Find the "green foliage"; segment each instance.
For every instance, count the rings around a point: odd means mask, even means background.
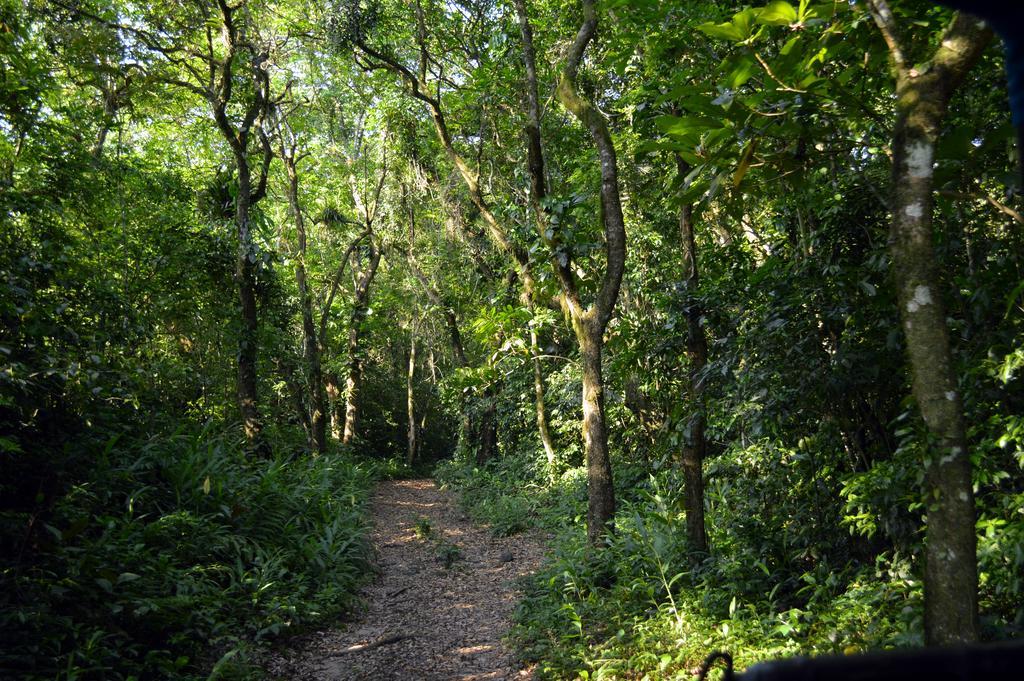
[[[425,540],[431,538],[433,534],[433,529],[427,517],[419,517],[417,520],[413,530],[416,537],[421,540]]]
[[[919,640],[920,581],[913,576],[913,562],[900,554],[880,555],[871,563],[822,546],[811,551],[795,537],[796,523],[777,533],[766,525],[748,526],[774,505],[784,514],[806,504],[806,491],[791,488],[781,497],[744,498],[731,493],[729,505],[713,504],[709,522],[715,554],[695,563],[684,536],[679,473],[670,467],[644,481],[633,479],[631,467],[618,466],[619,478],[629,480],[616,521],[616,535],[599,551],[588,545],[580,521],[554,500],[576,492],[576,511],[585,509],[581,477],[567,490],[564,480],[547,487],[529,488],[532,480],[507,462],[484,470],[444,468],[440,476],[456,486],[472,514],[488,515],[497,500],[519,493],[521,502],[538,499],[539,524],[555,531],[553,554],[541,573],[528,580],[513,639],[524,657],[540,662],[547,678],[570,678],[588,673],[592,679],[649,674],[658,678],[685,678],[710,649],[726,648],[734,652],[741,666],[780,655],[837,652],[908,644]],[[769,447],[734,452],[737,461],[775,458]],[[811,539],[817,529],[812,525],[805,530]]]
[[[462,559],[462,550],[458,545],[444,541],[438,541],[435,551],[438,562],[442,564],[447,569],[451,569],[458,561]]]
[[[355,589],[367,573],[367,547],[364,542],[363,507],[375,467],[334,456],[314,459],[258,461],[247,458],[239,444],[211,427],[142,440],[112,440],[97,455],[93,474],[56,499],[45,517],[8,513],[3,516],[5,532],[18,526],[29,528],[23,544],[3,562],[4,615],[0,624],[6,644],[0,666],[30,679],[103,673],[107,679],[158,675],[202,679],[214,650],[218,656],[233,651],[216,666],[239,665],[251,648],[285,632],[317,624],[352,606]]]
[[[887,48],[862,3],[766,0],[751,6],[698,2],[597,2],[599,28],[580,65],[578,87],[607,121],[616,151],[630,249],[618,302],[604,339],[604,391],[618,505],[617,532],[596,549],[582,535],[587,499],[577,338],[558,310],[556,264],[567,266],[584,303],[600,289],[605,258],[598,170],[588,132],[551,100],[540,123],[547,184],[538,234],[525,165],[520,31],[509,3],[251,2],[234,14],[246,42],[236,59],[229,123],[257,98],[251,75],[265,72],[276,112],[250,120],[249,166],[258,173],[265,148],[295,144],[299,208],[306,217],[304,253],[280,158],[269,164],[268,193],[251,214],[258,315],[258,405],[270,458],[257,459],[227,432],[238,413],[235,382],[241,328],[237,287],[239,159],[211,114],[204,75],[224,55],[219,13],[204,3],[89,2],[79,11],[37,0],[0,0],[0,607],[1,666],[27,678],[232,678],[255,674],[251,660],[274,636],[323,621],[348,607],[367,567],[361,513],[372,476],[411,477],[457,452],[436,470],[473,518],[502,536],[537,528],[552,535],[552,560],[528,585],[514,640],[550,677],[685,678],[710,649],[728,647],[742,664],[779,655],[914,645],[921,640],[923,473],[929,437],[913,403],[887,249],[893,96]],[[983,636],[1003,639],[1024,631],[1024,327],[1022,241],[1000,51],[991,49],[949,106],[935,158],[935,251],[974,468]],[[311,366],[301,311],[311,301],[324,370],[344,392],[350,341],[362,371],[362,414],[355,447],[308,459]],[[533,25],[542,98],[556,86],[565,47],[578,30],[579,13],[560,2],[526,2]],[[696,555],[686,541],[679,453],[697,444],[697,415],[706,423],[705,496],[710,554]],[[933,48],[950,13],[925,2],[894,6],[910,64]],[[353,285],[366,264],[370,237],[385,253],[367,304],[353,310]],[[523,263],[491,241],[485,206],[504,229],[537,284],[529,305],[523,298]],[[534,354],[555,449],[550,461],[537,434]],[[482,466],[474,458],[484,417],[497,424],[498,453]],[[461,556],[423,521],[415,529],[448,568]],[[408,379],[419,447],[412,466],[402,461],[408,431]],[[680,227],[688,214],[694,228],[696,273],[684,261]],[[442,120],[465,167],[457,167],[434,133]],[[708,341],[706,362],[695,355],[696,332]],[[330,409],[343,415],[346,397],[335,392]],[[419,100],[409,96],[411,78],[423,79]]]
[[[495,536],[510,536],[538,526],[548,530],[567,522],[571,522],[585,512],[586,491],[585,480],[578,475],[579,469],[567,471],[558,482],[549,485],[547,474],[541,464],[520,456],[507,456],[479,468],[470,462],[455,460],[443,462],[436,467],[434,474],[441,485],[458,491],[460,503],[473,520],[488,525]]]

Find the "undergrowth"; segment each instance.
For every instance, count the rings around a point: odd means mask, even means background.
[[[311,457],[261,459],[245,453],[240,443],[211,427],[134,441],[108,440],[85,479],[68,486],[50,506],[31,512],[4,512],[4,537],[24,536],[25,540],[0,559],[0,640],[0,676],[30,679],[240,678],[255,675],[254,653],[274,636],[320,623],[353,605],[357,587],[369,572],[364,529],[364,501],[380,465],[356,460],[348,453]]]
[[[447,462],[436,470],[439,481],[456,489],[467,512],[503,535],[534,525],[552,533],[551,553],[539,573],[526,580],[511,639],[521,658],[536,662],[544,679],[689,679],[705,657],[714,650],[730,650],[739,669],[756,662],[800,654],[846,653],[918,645],[922,642],[920,543],[880,542],[855,525],[864,514],[864,495],[873,485],[848,479],[838,490],[815,478],[812,460],[805,461],[769,442],[729,450],[707,466],[707,493],[711,555],[694,556],[687,545],[682,500],[682,481],[677,468],[618,463],[615,472],[620,495],[614,533],[598,551],[587,545],[583,520],[586,509],[585,469],[572,468],[551,481],[536,457],[515,453],[481,468],[467,462]],[[987,638],[1011,636],[1024,611],[1019,594],[1021,582],[1008,557],[992,558],[1007,539],[989,530],[980,539],[983,609]],[[1003,523],[983,516],[979,528]],[[880,485],[873,494],[890,494],[887,485]]]

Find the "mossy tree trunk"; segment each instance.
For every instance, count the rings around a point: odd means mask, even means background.
[[[957,13],[942,35],[940,44],[927,64],[916,67],[906,60],[894,17],[885,0],[872,0],[871,12],[890,50],[896,83],[897,116],[892,145],[892,214],[890,240],[891,266],[912,373],[912,391],[930,436],[924,460],[927,513],[925,564],[925,638],[929,645],[949,645],[975,642],[979,633],[975,511],[971,464],[967,449],[965,419],[954,366],[939,273],[933,243],[933,162],[935,148],[950,100],[991,39],[991,33],[979,20]]]

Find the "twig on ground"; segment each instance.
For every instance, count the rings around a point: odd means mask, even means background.
[[[393,634],[381,638],[369,643],[355,645],[340,651],[328,653],[327,656],[332,657],[342,656],[348,654],[357,653],[400,642],[415,637],[410,634]]]

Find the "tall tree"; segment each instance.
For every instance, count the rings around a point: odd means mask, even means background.
[[[409,466],[414,464],[417,452],[417,430],[414,385],[417,352],[416,339],[417,327],[415,323],[410,326],[409,332],[410,338],[408,357],[408,365],[406,377],[407,417],[407,446],[406,461]]]
[[[532,306],[538,290],[528,251],[513,239],[507,225],[496,215],[482,187],[479,164],[475,168],[456,147],[441,98],[442,85],[448,85],[448,79],[437,77],[437,94],[430,94],[428,78],[437,60],[432,56],[428,47],[428,26],[422,3],[417,0],[414,10],[415,27],[413,37],[416,53],[416,69],[406,66],[399,56],[386,47],[370,44],[370,33],[376,18],[373,12],[353,5],[346,5],[338,18],[339,27],[338,36],[342,46],[354,45],[367,70],[385,69],[400,77],[412,98],[422,103],[430,116],[437,139],[467,189],[471,202],[477,210],[493,243],[510,258],[512,265],[522,284],[522,299]],[[489,404],[479,424],[481,429],[478,453],[484,461],[496,451],[496,424],[493,414],[493,404]],[[534,403],[543,412],[543,385],[539,385],[541,400]],[[538,423],[546,421],[546,416],[539,412]],[[480,58],[479,51],[473,50],[476,59]],[[535,382],[535,394],[539,388]]]
[[[559,101],[588,131],[596,148],[600,172],[600,216],[604,231],[606,261],[601,286],[589,306],[583,302],[570,254],[561,236],[543,211],[543,201],[546,195],[540,127],[535,56],[531,29],[524,2],[517,0],[516,7],[519,21],[527,79],[528,105],[527,140],[532,202],[539,232],[551,251],[550,262],[560,285],[562,305],[575,333],[581,354],[583,379],[583,412],[582,425],[588,480],[588,536],[592,544],[598,544],[602,535],[613,528],[615,502],[605,409],[602,358],[605,331],[614,311],[625,266],[626,248],[625,225],[620,196],[616,150],[606,120],[592,102],[580,94],[577,81],[583,57],[597,30],[598,22],[595,4],[588,0],[582,3],[583,21],[561,69],[555,92]]]
[[[203,94],[209,103],[218,129],[230,148],[234,159],[238,186],[235,198],[235,219],[238,243],[235,277],[238,290],[241,327],[238,344],[237,397],[245,435],[249,443],[258,443],[262,427],[258,406],[258,319],[256,285],[256,266],[259,256],[252,234],[251,210],[266,195],[267,179],[272,153],[270,142],[263,125],[271,102],[269,77],[266,69],[267,53],[250,40],[255,30],[243,35],[238,24],[239,15],[244,16],[244,3],[232,5],[224,0],[218,0],[217,5],[220,27],[221,55],[217,54],[211,40],[203,57],[208,66],[208,75],[204,86],[195,86],[190,80],[182,83]],[[250,91],[240,119],[236,120],[229,114],[233,99],[236,61],[245,64]],[[254,178],[250,147],[256,137],[261,149],[257,174]]]
[[[353,199],[367,237],[365,254],[363,269],[357,275],[349,317],[346,361],[345,416],[342,440],[343,444],[351,444],[357,435],[362,404],[363,364],[363,325],[369,309],[370,290],[379,266],[382,253],[374,228],[376,219],[382,206],[381,195],[388,172],[385,158],[375,182],[361,188],[354,174],[349,175]]]
[[[151,7],[129,24],[104,18],[73,4],[57,0],[58,6],[123,32],[151,53],[159,54],[163,64],[152,65],[154,80],[185,89],[201,97],[209,106],[216,128],[231,151],[237,185],[233,209],[237,243],[235,278],[238,296],[240,324],[238,342],[236,396],[245,436],[251,445],[264,446],[260,439],[261,423],[258,405],[258,347],[257,264],[260,256],[253,237],[252,210],[266,196],[267,180],[273,153],[265,125],[271,102],[269,73],[269,45],[259,44],[259,33],[254,23],[256,13],[246,0],[232,4],[224,0],[216,0],[213,6],[201,0],[193,0],[169,11]],[[106,135],[102,130],[93,149],[99,155]],[[111,96],[118,96],[115,84]]]
[[[946,645],[976,641],[979,634],[977,592],[978,588],[974,496],[962,400],[958,387],[933,243],[933,164],[936,146],[951,99],[992,38],[991,32],[977,19],[957,13],[941,35],[940,44],[924,65],[915,65],[907,53],[895,18],[886,0],[870,0],[871,13],[889,49],[896,90],[896,122],[892,143],[892,215],[890,241],[892,269],[911,368],[913,394],[932,439],[925,453],[927,509],[925,573],[925,635],[929,644]]]
[[[535,217],[538,232],[543,236],[547,229],[543,206],[547,193],[541,133],[541,114],[537,80],[536,54],[534,44],[532,27],[530,23],[525,0],[515,0],[514,4],[520,29],[522,53],[526,79],[527,117],[525,127],[528,169],[530,180],[530,204]],[[556,474],[556,455],[544,401],[544,383],[539,354],[537,330],[535,324],[530,325],[530,349],[533,368],[535,405],[538,430],[547,459],[549,477]]]
[[[299,198],[299,180],[298,165],[304,155],[299,152],[299,140],[288,121],[288,112],[278,108],[277,124],[278,154],[285,168],[287,179],[286,192],[290,211],[296,231],[296,245],[294,255],[295,277],[299,295],[299,304],[302,318],[303,356],[309,404],[309,443],[312,450],[319,454],[325,453],[327,444],[327,403],[321,357],[321,341],[318,337],[313,315],[312,295],[307,278],[307,234],[304,213]]]
[[[707,454],[706,421],[704,398],[705,371],[708,360],[708,344],[704,329],[701,324],[703,309],[696,295],[699,280],[693,204],[685,201],[679,210],[679,235],[684,264],[684,284],[687,295],[685,314],[687,326],[686,352],[689,364],[689,389],[691,415],[689,425],[689,441],[684,443],[681,460],[684,478],[684,506],[686,513],[687,534],[694,552],[705,553],[709,550],[705,521],[704,502],[703,463]],[[689,164],[676,154],[677,169],[681,187],[690,170]]]

